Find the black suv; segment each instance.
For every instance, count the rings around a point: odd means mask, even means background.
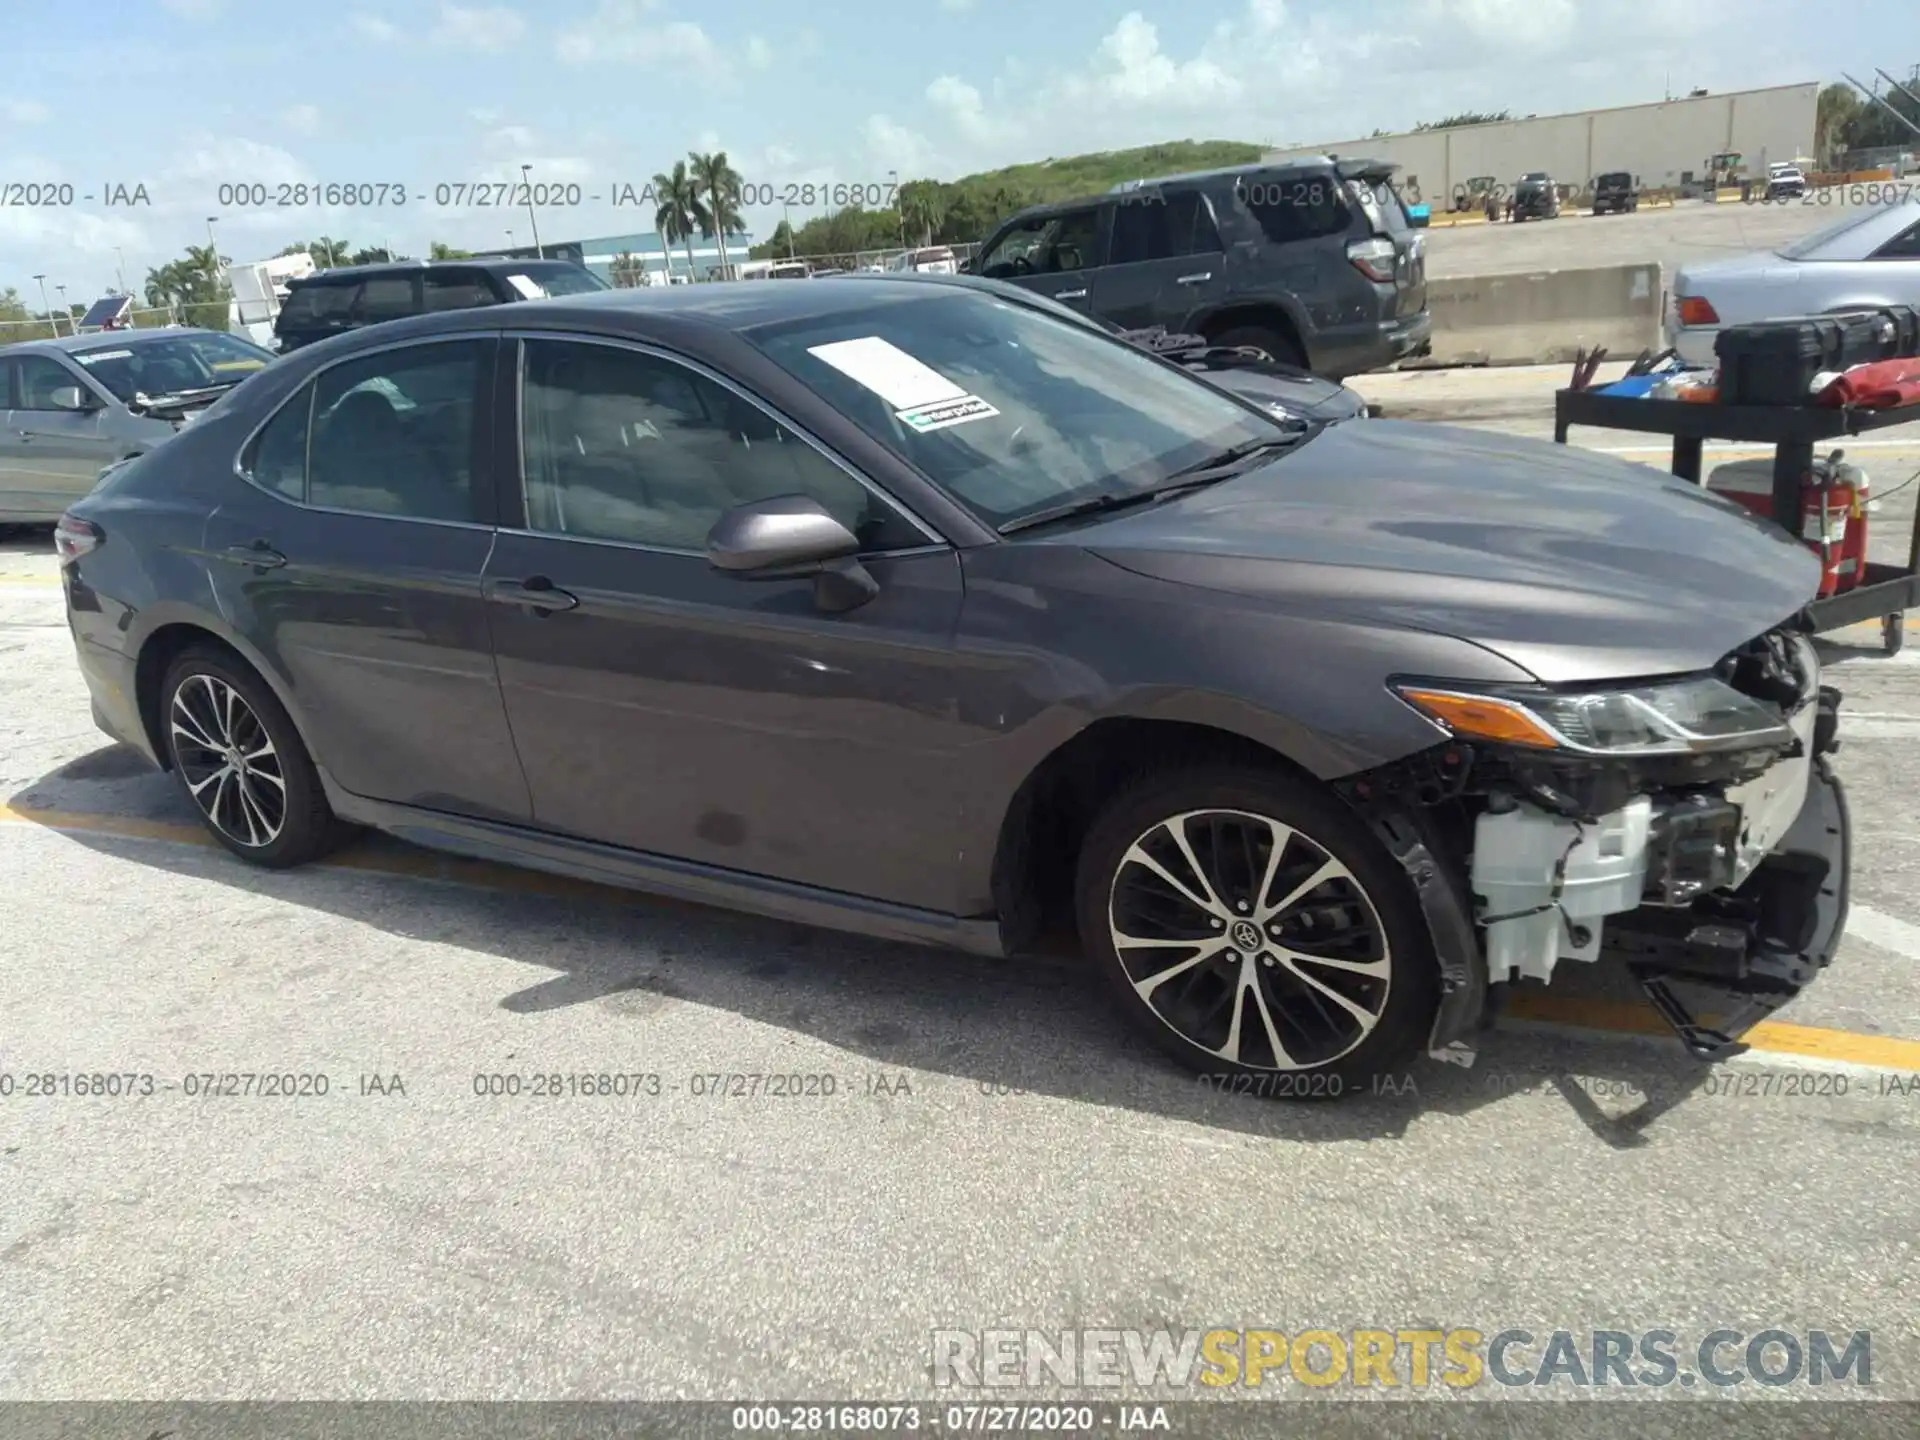
[[[1592,214],[1597,215],[1608,213],[1630,213],[1637,210],[1637,192],[1631,172],[1609,172],[1596,177],[1593,195]]]
[[[1561,208],[1558,187],[1547,172],[1528,172],[1518,181],[1509,204],[1509,220],[1517,222],[1532,218],[1558,218]]]
[[[276,346],[283,353],[346,331],[421,314],[610,289],[609,284],[584,266],[567,260],[480,259],[453,261],[405,261],[326,270],[288,283],[288,296],[274,322]]]
[[[972,273],[1021,285],[1129,330],[1161,326],[1174,333],[1201,335],[1216,345],[1256,349],[1275,361],[1337,379],[1430,351],[1431,320],[1426,301],[1424,242],[1390,184],[1395,166],[1378,161],[1324,159],[1271,166],[1242,167],[1125,183],[1103,196],[1030,208],[1005,221],[982,248]]]

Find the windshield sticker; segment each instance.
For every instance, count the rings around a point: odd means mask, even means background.
[[[956,397],[896,412],[895,417],[919,433],[927,433],[967,422],[998,416],[1000,412],[989,403],[975,396],[963,393]]]
[[[120,349],[116,350],[80,353],[72,357],[84,365],[88,365],[108,360],[128,358],[132,356],[133,351],[129,349]]]
[[[810,347],[807,352],[872,391],[896,411],[914,411],[943,402],[969,398],[964,390],[917,359],[880,337],[873,336]]]
[[[507,278],[509,283],[524,299],[535,300],[549,298],[546,290],[527,276],[520,274],[510,274]]]

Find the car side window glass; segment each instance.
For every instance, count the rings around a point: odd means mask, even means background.
[[[1874,259],[1920,259],[1920,224],[1916,224],[1881,247],[1875,253]]]
[[[1067,273],[1081,270],[1099,263],[1100,258],[1096,252],[1099,212],[1096,208],[1066,213],[1056,217],[1031,256],[1037,273]]]
[[[17,381],[19,397],[15,408],[32,411],[57,411],[61,409],[51,401],[53,392],[64,387],[76,387],[87,393],[79,380],[57,362],[42,356],[28,355],[19,357]]]
[[[1345,228],[1349,220],[1334,177],[1309,175],[1284,179],[1247,179],[1235,186],[1238,194],[1270,242],[1283,243],[1337,233]]]
[[[357,307],[360,319],[367,324],[408,317],[420,312],[415,296],[415,276],[384,276],[370,278],[363,283]]]
[[[308,462],[307,500],[317,506],[422,519],[473,522],[478,519],[475,491],[475,412],[483,365],[491,340],[463,340],[399,348],[334,366],[316,378]]]
[[[813,498],[860,539],[864,552],[908,548],[928,542],[900,513],[811,446],[734,392],[675,362],[616,347],[577,342],[532,340],[525,342],[522,403],[525,492],[529,530],[682,551],[703,551],[714,523],[736,505],[779,496],[802,495]]]
[[[348,321],[362,288],[357,284],[322,284],[294,287],[282,309],[282,317],[301,323],[336,323]]]
[[[284,405],[254,439],[242,458],[241,469],[257,484],[297,502],[305,501],[310,423],[316,386],[309,383]]]
[[[1209,254],[1222,252],[1224,247],[1209,205],[1204,195],[1198,192],[1190,192],[1175,198],[1176,207],[1184,204],[1192,209],[1190,221],[1177,221],[1175,233],[1188,238],[1186,254]]]
[[[429,275],[424,278],[424,310],[429,313],[477,307],[496,303],[497,298],[489,287],[476,275]]]

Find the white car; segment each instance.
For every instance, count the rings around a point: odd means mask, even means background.
[[[1716,337],[1725,326],[1778,318],[1869,309],[1898,304],[1920,306],[1920,197],[1850,212],[1827,227],[1773,251],[1757,252],[1729,259],[1683,264],[1673,277],[1665,318],[1666,342],[1689,364],[1714,365]]]
[[[1808,187],[1804,174],[1798,166],[1788,163],[1769,164],[1766,193],[1766,199],[1796,198],[1805,195]]]

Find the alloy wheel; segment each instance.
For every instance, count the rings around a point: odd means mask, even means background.
[[[168,719],[175,760],[189,793],[212,826],[238,846],[257,850],[270,845],[281,835],[286,819],[286,782],[278,752],[258,716],[237,688],[217,676],[200,673],[188,675],[175,689]]]
[[[1110,885],[1107,919],[1116,956],[1136,994],[1158,1019],[1187,1042],[1234,1065],[1260,1070],[1293,1071],[1324,1066],[1351,1052],[1377,1028],[1390,993],[1392,957],[1379,910],[1348,866],[1310,835],[1269,817],[1237,810],[1206,809],[1171,816],[1147,829],[1126,849]]]

